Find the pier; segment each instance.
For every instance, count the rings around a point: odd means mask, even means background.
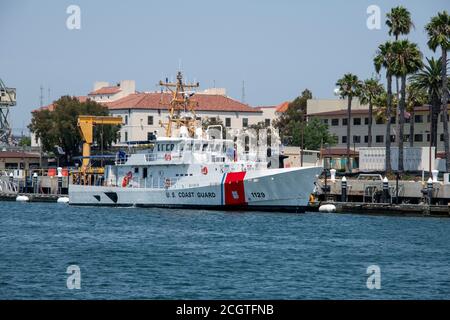
[[[50,168],[44,170],[40,169],[32,170],[5,170],[0,172],[0,201],[16,201],[17,197],[20,196],[28,198],[27,202],[57,202],[60,197],[67,197],[69,180],[68,171],[61,168]]]

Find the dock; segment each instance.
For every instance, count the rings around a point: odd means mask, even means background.
[[[23,193],[0,193],[0,201],[16,201],[17,196],[27,196],[29,199],[28,203],[29,202],[52,202],[56,203],[59,197],[67,197],[67,195],[57,194],[45,194]]]
[[[402,204],[380,203],[354,202],[343,202],[323,201],[319,205],[311,206],[309,211],[318,211],[319,206],[328,204],[336,206],[336,213],[347,214],[381,215],[396,216],[413,216],[436,217],[445,217],[450,218],[450,205],[439,205],[417,204]]]

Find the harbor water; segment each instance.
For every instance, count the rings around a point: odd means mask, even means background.
[[[60,204],[0,202],[0,299],[432,299],[450,299],[450,218],[393,217],[312,213],[300,214],[159,209],[74,207]],[[367,285],[367,267],[377,265],[380,271],[380,289],[369,289]],[[67,268],[76,265],[79,269],[80,289],[69,289]]]

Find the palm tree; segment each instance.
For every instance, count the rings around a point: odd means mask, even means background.
[[[391,156],[390,149],[391,145],[390,124],[390,119],[392,108],[392,81],[394,61],[394,56],[392,48],[392,42],[388,41],[386,43],[379,45],[374,61],[375,70],[379,73],[382,68],[386,69],[387,88],[386,105],[386,117],[388,120],[386,124],[386,139],[385,143],[386,147],[385,158],[385,169],[386,173],[390,173],[392,171],[391,164]]]
[[[387,13],[386,25],[389,27],[389,36],[394,35],[396,41],[398,39],[399,35],[404,34],[404,35],[409,34],[410,30],[414,27],[411,17],[410,13],[404,6],[398,6],[391,9],[390,13]]]
[[[417,45],[406,40],[401,40],[393,42],[393,49],[394,59],[393,72],[397,77],[401,79],[401,83],[399,107],[399,111],[398,150],[398,171],[403,172],[404,168],[403,146],[404,124],[405,119],[404,114],[406,106],[406,79],[409,74],[416,73],[422,66],[422,55]]]
[[[347,73],[340,79],[335,83],[339,88],[340,97],[348,99],[347,116],[347,156],[346,171],[350,173],[350,145],[351,123],[350,125],[351,117],[351,106],[353,97],[356,97],[360,95],[361,82],[355,74]]]
[[[368,147],[372,147],[372,129],[373,109],[374,101],[384,90],[383,86],[379,83],[379,79],[371,78],[365,80],[362,85],[360,94],[359,99],[362,104],[368,104],[369,108],[368,123]]]
[[[410,114],[410,121],[409,146],[412,147],[414,146],[414,129],[415,108],[423,105],[427,103],[427,99],[428,99],[426,91],[411,84],[411,82],[406,88],[406,109]],[[430,140],[432,135],[430,131]]]
[[[431,21],[424,27],[428,35],[428,44],[429,48],[436,52],[438,45],[441,49],[441,65],[442,83],[441,88],[442,92],[441,101],[441,108],[443,115],[444,137],[444,144],[446,160],[446,169],[450,170],[450,150],[449,146],[448,115],[448,109],[447,105],[448,101],[449,93],[447,82],[447,52],[450,48],[450,15],[445,11],[437,13],[437,16],[432,17]]]
[[[441,73],[442,65],[440,59],[437,60],[433,58],[426,58],[427,64],[418,72],[410,77],[411,86],[418,90],[422,90],[426,92],[427,97],[427,101],[425,101],[431,105],[430,119],[431,123],[430,136],[430,144],[435,147],[435,152],[437,145],[437,136],[438,118],[440,111],[440,104],[442,92],[441,88],[442,78],[442,71]]]
[[[414,25],[412,21],[410,12],[406,8],[402,6],[399,6],[392,8],[390,12],[386,14],[387,19],[386,20],[386,25],[390,28],[388,33],[390,36],[394,35],[395,41],[398,41],[400,35],[405,35],[409,34]],[[400,101],[399,92],[399,79],[400,78],[396,77],[396,95],[397,101]],[[400,131],[400,124],[397,120],[398,127],[397,133]],[[403,138],[398,137],[398,142]],[[399,110],[401,106],[397,106],[397,110]],[[396,119],[398,120],[397,116]]]

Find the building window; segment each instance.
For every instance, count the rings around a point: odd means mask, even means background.
[[[390,117],[390,122],[391,124],[395,124],[396,122],[396,117]]]
[[[125,131],[124,136],[124,141],[127,142],[128,140],[128,132]]]
[[[384,124],[384,118],[380,117],[382,118],[377,118],[376,120],[376,124]]]
[[[365,125],[368,125],[369,123],[369,118],[367,117],[363,119],[365,120],[364,121]]]
[[[152,132],[148,132],[147,135],[147,141],[151,141],[155,139],[155,134]]]
[[[231,118],[225,118],[225,126],[227,127],[231,127]]]
[[[270,119],[265,119],[265,126],[268,127],[269,127],[271,123]]]
[[[431,118],[431,117],[428,113],[427,117],[427,121],[428,123],[432,121],[430,120]]]
[[[248,127],[248,118],[242,118],[242,126],[244,127]]]
[[[403,141],[405,142],[409,142],[410,138],[410,135],[408,134],[403,136]]]
[[[353,138],[353,143],[360,143],[361,141],[361,137],[359,136],[354,135]]]
[[[390,135],[390,138],[391,142],[395,142],[396,140],[396,136],[394,135]]]
[[[430,134],[427,134],[427,142],[430,142]]]
[[[384,141],[384,136],[382,135],[377,135],[376,138],[376,143],[383,143]]]
[[[354,118],[353,121],[353,125],[361,125],[361,118]]]
[[[343,119],[342,124],[343,126],[347,126],[348,120],[347,118],[343,118],[342,121]]]
[[[415,123],[423,123],[423,115],[415,115]]]
[[[342,136],[342,141],[343,145],[345,143],[347,143],[347,136]]]
[[[148,125],[153,125],[154,123],[154,121],[153,116],[148,116],[147,120],[148,119],[147,123],[148,121]]]
[[[329,123],[328,119],[322,119],[322,123],[328,125],[328,121]]]
[[[334,126],[339,126],[339,119],[332,119],[331,121],[331,125]]]
[[[440,141],[444,141],[444,134],[440,134]]]
[[[128,115],[125,115],[124,124],[127,125],[128,125]]]
[[[414,141],[417,142],[423,142],[423,135],[421,134],[415,134],[414,137]]]
[[[365,136],[364,137],[364,143],[368,143],[369,139],[368,140],[368,135],[367,135]],[[366,119],[367,119],[367,118],[366,117]]]

